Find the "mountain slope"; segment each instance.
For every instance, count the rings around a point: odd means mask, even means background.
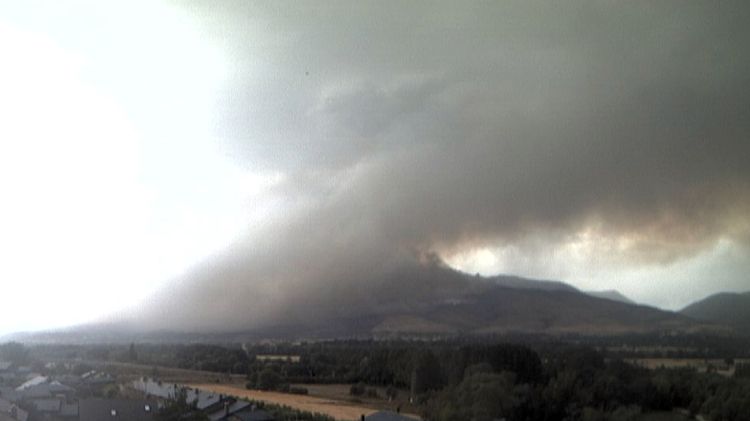
[[[543,280],[538,280],[506,275],[498,275],[496,276],[488,277],[487,280],[499,286],[513,288],[530,289],[552,291],[565,291],[574,292],[579,291],[574,287],[565,283],[557,281]]]
[[[262,307],[252,304],[270,300],[261,289],[230,290],[218,281],[208,283],[195,281],[186,289],[177,287],[162,299],[141,307],[133,317],[124,321],[133,329],[161,329],[200,332],[242,332],[250,338],[320,338],[407,335],[467,335],[508,333],[512,332],[557,334],[576,333],[600,335],[673,331],[690,332],[716,329],[675,313],[593,297],[563,283],[548,281],[537,281],[514,277],[490,277],[472,276],[452,269],[437,261],[401,263],[386,270],[363,275],[355,281],[313,285],[300,285],[297,291],[284,292],[283,300]],[[215,301],[215,297],[223,297],[222,301]]]
[[[616,290],[604,290],[600,291],[585,291],[585,293],[591,296],[629,304],[637,304],[635,302]]]
[[[538,290],[515,288],[493,287],[480,294],[474,295],[459,302],[441,303],[422,311],[413,311],[401,316],[420,321],[420,325],[413,324],[399,325],[394,323],[377,325],[374,330],[380,332],[409,333],[422,326],[426,333],[486,334],[493,333],[525,332],[555,334],[572,333],[603,335],[630,333],[639,333],[676,330],[686,332],[696,331],[704,328],[678,315],[644,306],[636,306],[592,297],[579,292]]]
[[[745,335],[750,335],[750,292],[743,293],[721,293],[713,295],[689,305],[680,311],[680,313],[698,320],[706,321],[724,324],[733,327],[736,331]]]
[[[472,276],[449,268],[438,261],[396,265],[349,282],[299,286],[299,291],[284,291],[283,301],[250,283],[246,290],[221,283],[221,277],[208,284],[198,277],[188,284],[177,285],[115,322],[24,337],[30,341],[63,342],[128,340],[185,341],[199,340],[310,339],[355,337],[431,336],[478,335],[516,333],[607,335],[660,332],[727,332],[714,324],[700,322],[680,314],[591,296],[562,283],[537,281],[511,277],[490,277]]]

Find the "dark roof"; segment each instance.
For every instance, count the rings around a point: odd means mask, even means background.
[[[23,399],[35,399],[52,397],[53,395],[48,384],[42,384],[40,385],[35,385],[19,391],[20,395]]]
[[[233,414],[228,418],[229,420],[252,421],[274,421],[273,416],[269,413],[265,411],[261,410],[253,410],[249,408],[237,412]]]
[[[59,412],[61,406],[61,402],[59,399],[51,398],[46,398],[42,399],[34,399],[30,401],[36,411],[41,412]]]
[[[62,403],[60,410],[60,416],[67,417],[78,417],[79,413],[78,406],[78,402],[72,403]]]
[[[187,403],[191,403],[196,402],[196,409],[202,410],[206,409],[221,402],[224,397],[218,393],[210,392],[205,391],[197,389],[187,389],[186,399]]]
[[[247,408],[251,405],[248,401],[239,400],[230,403],[226,408],[221,407],[212,412],[207,415],[211,421],[216,421],[226,419],[227,415],[230,415]]]
[[[395,412],[387,411],[379,411],[366,416],[365,419],[367,421],[414,421],[416,419],[402,415]]]
[[[113,399],[107,399],[92,398],[79,400],[79,419],[89,421],[131,421],[150,420],[154,419],[153,412],[156,406],[153,402],[141,400]],[[144,410],[146,405],[150,405],[151,411]],[[112,415],[113,409],[117,415]]]

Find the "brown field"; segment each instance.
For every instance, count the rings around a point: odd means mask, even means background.
[[[163,381],[177,383],[234,383],[243,382],[246,376],[242,375],[198,370],[139,364],[135,363],[88,361],[86,362],[96,368],[107,372],[125,380],[129,380],[145,376],[157,377]]]
[[[717,373],[727,376],[732,376],[736,365],[727,365],[725,361],[720,359],[681,358],[631,358],[625,360],[633,364],[641,366],[650,369],[654,369],[662,367],[669,368],[675,368],[686,367],[695,368],[698,372],[703,372],[707,371],[709,367],[713,367]],[[734,364],[746,364],[750,361],[746,359],[735,359]]]
[[[419,412],[419,408],[409,402],[409,392],[406,390],[398,390],[398,396],[392,401],[385,400],[386,392],[386,387],[367,386],[368,389],[376,389],[379,396],[374,398],[366,396],[354,397],[350,395],[350,384],[296,384],[292,386],[301,387],[307,389],[310,396],[350,403],[382,410],[388,410],[395,411],[397,407],[404,413],[415,418],[420,418],[416,415],[412,415]]]
[[[188,386],[200,389],[237,397],[281,405],[285,405],[300,410],[324,414],[331,416],[338,420],[358,420],[362,414],[368,415],[378,410],[376,409],[338,399],[332,399],[306,395],[299,395],[246,389],[240,385],[232,385],[203,383],[201,384],[189,384]]]
[[[295,363],[299,362],[301,357],[298,355],[286,355],[268,354],[262,355],[264,354],[259,354],[254,357],[260,361],[282,361]]]
[[[366,415],[384,409],[394,410],[398,405],[406,412],[418,412],[415,408],[408,403],[408,392],[400,390],[398,399],[391,403],[384,399],[362,397],[357,401],[349,395],[349,385],[337,385],[301,384],[296,386],[308,388],[309,395],[300,395],[245,389],[244,384],[245,376],[195,370],[164,367],[158,366],[156,370],[160,379],[164,381],[178,383],[233,396],[287,406],[301,410],[326,414],[338,420],[359,420],[362,413]],[[131,363],[107,362],[91,362],[99,369],[106,370],[122,379],[129,380],[154,374],[154,366]],[[385,396],[385,388],[377,388],[379,396]],[[418,419],[416,415],[404,414]]]

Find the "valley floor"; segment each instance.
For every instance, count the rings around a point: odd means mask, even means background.
[[[300,395],[247,389],[240,385],[203,383],[187,385],[191,387],[250,400],[262,401],[279,405],[285,405],[300,410],[329,415],[338,420],[359,420],[362,414],[368,415],[377,411],[377,409],[363,406],[344,400],[305,395]]]

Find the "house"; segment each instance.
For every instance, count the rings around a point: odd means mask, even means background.
[[[216,409],[213,411],[207,411],[207,415],[211,421],[215,421],[226,420],[229,416],[252,406],[249,402],[241,400],[229,401],[231,400],[225,400],[223,403],[223,407]]]
[[[78,392],[87,395],[101,395],[107,387],[113,386],[116,380],[112,375],[105,372],[101,372],[93,370],[80,376],[68,375],[57,377],[59,379],[76,388]]]
[[[194,404],[197,409],[206,413],[216,413],[224,408],[224,403],[229,401],[230,405],[235,400],[218,393],[185,387],[176,384],[159,382],[143,378],[132,383],[133,388],[142,392],[147,396],[151,396],[157,398],[162,401],[169,400],[173,400],[180,395],[181,391],[185,393],[185,402],[189,404]]]
[[[168,400],[174,399],[177,395],[178,389],[177,385],[173,384],[164,383],[150,379],[143,378],[133,382],[132,387],[137,390],[140,391],[149,396],[153,396],[161,399]]]
[[[23,391],[32,387],[42,384],[46,383],[49,379],[45,376],[38,375],[31,378],[16,388],[17,391]]]
[[[199,389],[187,389],[186,398],[186,402],[192,404],[194,403],[196,408],[201,411],[212,412],[223,407],[223,402],[225,398],[223,395],[212,392],[203,391]]]
[[[40,399],[33,399],[28,401],[27,405],[34,415],[50,417],[50,416],[58,414],[62,405],[62,401],[60,399],[52,398],[44,398]]]
[[[145,396],[155,398],[159,402],[163,403],[181,396],[180,392],[184,392],[184,399],[187,404],[194,405],[196,409],[207,415],[211,421],[271,421],[275,420],[269,413],[257,409],[247,401],[240,400],[213,392],[190,388],[175,384],[158,382],[147,378],[142,378],[131,383],[133,388],[144,393]],[[83,415],[81,411],[81,419],[84,420]]]
[[[24,402],[25,408],[29,410],[31,419],[36,420],[78,420],[78,402],[67,402],[61,398],[57,397],[45,398],[28,400]]]
[[[0,398],[0,421],[27,421],[29,414],[25,411],[17,406],[13,403],[7,400]]]
[[[79,420],[94,421],[146,421],[154,419],[155,402],[144,400],[112,399],[91,398],[79,400],[78,405]]]
[[[75,394],[75,389],[65,385],[57,381],[47,382],[45,377],[45,382],[41,383],[37,382],[30,384],[28,382],[21,387],[17,388],[16,392],[20,394],[22,400],[27,400],[50,398],[57,398],[60,400],[66,401],[72,398]],[[36,380],[36,378],[31,380]]]
[[[59,416],[63,418],[68,418],[79,419],[79,407],[78,402],[68,403],[63,402],[59,412]]]

